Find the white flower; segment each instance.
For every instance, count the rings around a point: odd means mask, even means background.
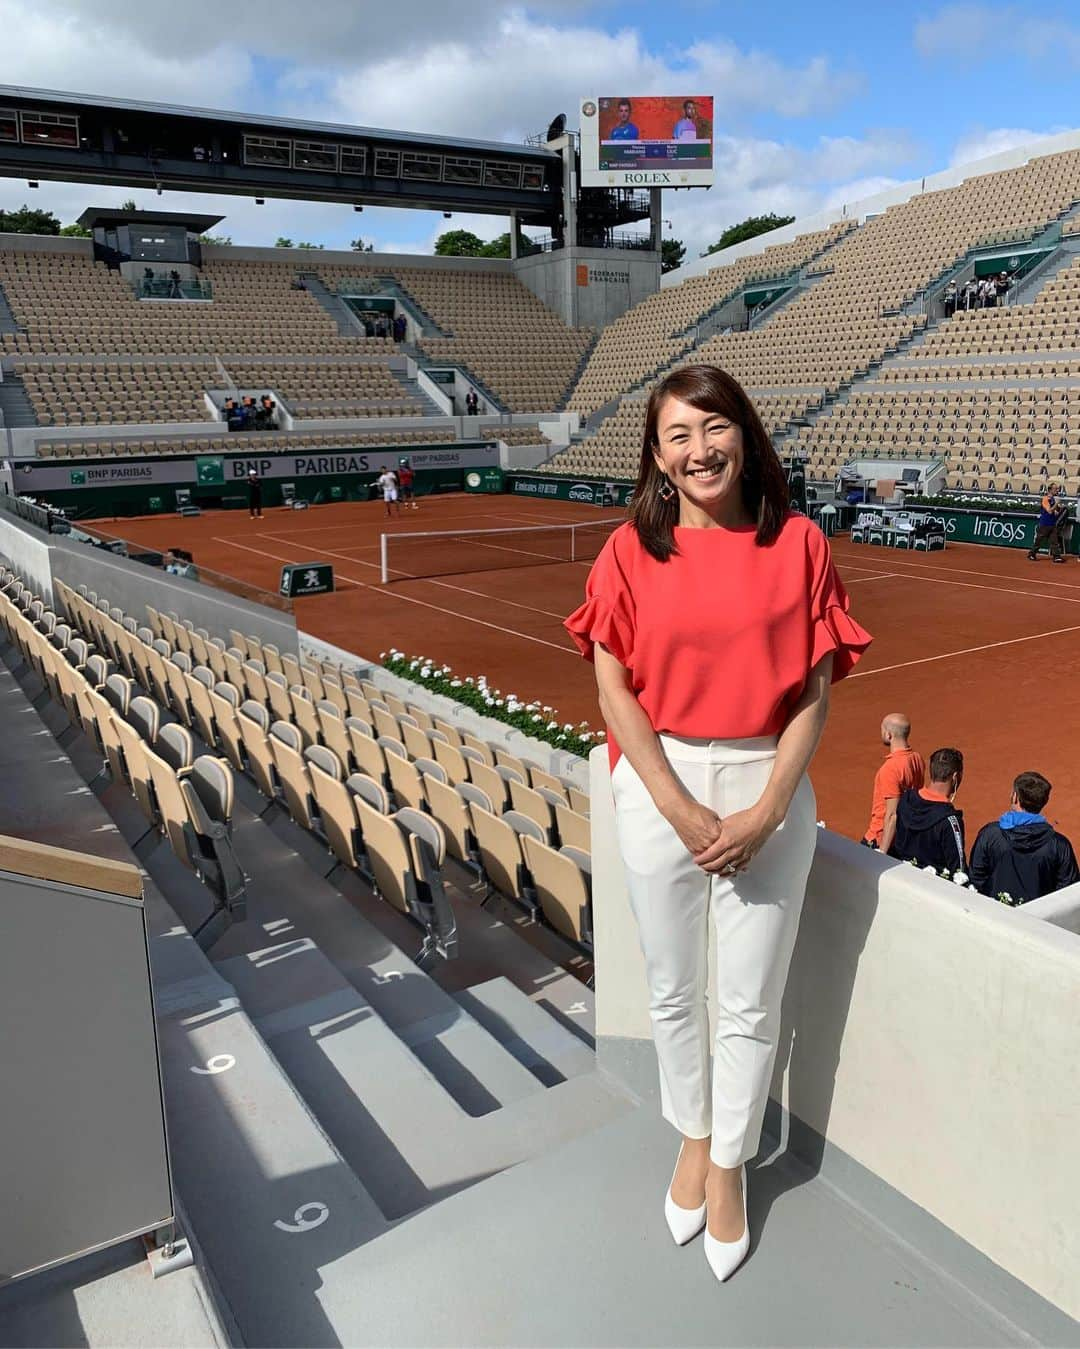
[[[969,882],[969,876],[961,870],[954,872],[952,878],[955,884],[962,886],[966,886]]]
[[[552,707],[545,705],[542,707],[542,711],[546,714],[550,715],[554,710]]]
[[[379,658],[381,662],[386,659],[388,652],[380,652]]]
[[[592,733],[588,731],[585,731],[580,733],[578,738],[584,741],[588,741],[593,738]]]
[[[451,688],[458,688],[462,686],[462,680],[458,679],[453,679],[451,682]]]
[[[563,728],[564,731],[571,731],[575,729],[572,723],[564,723]]]
[[[534,723],[543,721],[543,717],[539,714],[533,714],[531,719]]]
[[[921,868],[926,872],[932,874],[937,875],[937,869],[932,865],[926,865]]]
[[[504,707],[504,700],[500,698],[496,698],[494,701],[494,705],[497,707]]]
[[[552,720],[547,723],[547,729],[558,729],[558,724]]]

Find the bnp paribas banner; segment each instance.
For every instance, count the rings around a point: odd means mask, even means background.
[[[464,444],[421,449],[410,447],[322,451],[318,453],[283,455],[251,453],[240,455],[161,458],[146,460],[87,461],[74,466],[70,461],[14,461],[11,481],[16,492],[25,493],[144,484],[211,486],[241,484],[253,468],[261,478],[293,480],[378,473],[388,467],[396,467],[405,456],[415,470],[450,468],[487,468],[500,463],[497,444]]]
[[[629,504],[633,491],[633,484],[623,481],[608,481],[567,478],[556,478],[545,475],[514,475],[509,481],[509,490],[515,494],[552,499],[573,501],[605,507],[625,506]]]

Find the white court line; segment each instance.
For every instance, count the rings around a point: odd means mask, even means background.
[[[942,566],[929,563],[925,565],[917,564],[906,557],[889,558],[889,566],[906,566],[918,569],[910,574],[916,574],[930,570],[946,572],[950,574],[975,575],[991,579],[1012,580],[1018,579],[1001,573],[980,570]],[[1080,589],[1080,583],[1074,583],[1066,580],[1058,581],[1043,579],[1038,584],[1048,584],[1076,589]],[[848,554],[837,554],[834,550],[833,557],[838,564],[858,565],[849,559]]]
[[[996,594],[1013,594],[1030,599],[1048,600],[1057,603],[1067,603],[1080,604],[1080,597],[1072,597],[1063,595],[1038,593],[1030,590],[1021,590],[997,586],[988,586],[970,582],[949,580],[945,578],[924,576],[916,572],[898,572],[894,575],[903,579],[911,579],[929,584],[937,584],[988,590]]]
[[[424,576],[417,577],[392,566],[389,570],[397,573],[399,578],[423,580],[427,583],[458,591],[489,601],[493,601],[524,609],[536,613],[562,620],[566,615],[519,602],[451,583]],[[366,566],[381,573],[381,565],[358,558],[349,557],[345,552],[322,548],[321,554],[333,557],[339,557],[350,563]],[[277,543],[289,544],[289,539],[265,533],[261,537]]]
[[[520,631],[479,619],[469,614],[456,611],[387,589],[381,586],[373,586],[368,583],[341,573],[342,578],[362,588],[371,589],[376,593],[433,610],[462,620],[549,647],[579,659],[577,649],[560,645]],[[291,563],[294,559],[215,536],[214,541],[278,561]],[[490,600],[492,596],[484,596]]]
[[[846,586],[859,583],[884,579],[888,579],[901,574],[897,573],[879,573],[867,576],[853,577],[840,577]]]
[[[922,664],[980,652],[1005,646],[1080,631],[1080,625],[1064,628],[976,646],[953,652],[949,652],[863,671],[856,671],[848,675],[847,679],[857,679]]]

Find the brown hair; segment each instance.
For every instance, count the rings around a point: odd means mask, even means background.
[[[1051,783],[1041,774],[1034,771],[1028,771],[1017,776],[1013,784],[1013,790],[1022,809],[1031,813],[1041,813],[1048,801],[1051,793]]]
[[[674,397],[702,411],[720,414],[742,429],[744,456],[741,485],[744,503],[757,524],[756,541],[760,547],[774,543],[789,512],[790,493],[783,467],[752,402],[736,380],[717,366],[693,365],[673,371],[654,387],[648,402],[640,466],[629,514],[646,551],[662,562],[677,550],[673,531],[679,515],[678,493],[665,503],[658,494],[665,478],[654,459],[659,412],[667,399]]]

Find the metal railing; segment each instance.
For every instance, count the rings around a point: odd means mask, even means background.
[[[138,298],[142,298],[207,301],[213,298],[212,282],[206,281],[174,281],[169,278],[154,277],[138,280],[133,283],[133,290]]]

